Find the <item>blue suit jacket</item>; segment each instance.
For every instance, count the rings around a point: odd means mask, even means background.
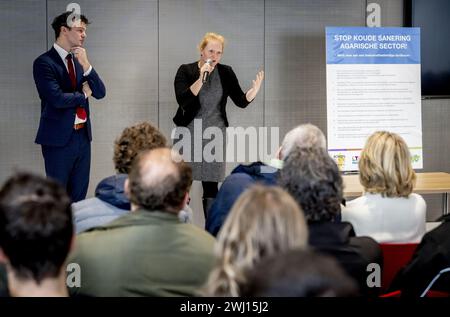
[[[41,55],[34,61],[33,68],[33,74],[35,82],[41,101],[41,115],[40,122],[35,142],[39,144],[51,146],[65,146],[68,142],[74,130],[73,128],[76,112],[78,106],[84,107],[87,113],[87,131],[89,139],[92,141],[90,121],[89,101],[86,99],[82,90],[82,82],[87,81],[92,91],[92,96],[97,99],[103,98],[106,93],[104,84],[94,69],[84,78],[82,66],[74,59],[75,70],[77,78],[77,84],[76,91],[73,92],[68,72],[64,63],[56,50],[52,47],[49,51]]]

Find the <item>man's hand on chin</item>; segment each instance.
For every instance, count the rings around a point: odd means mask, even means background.
[[[86,72],[90,67],[91,66],[88,60],[86,51],[83,47],[77,46],[75,48],[74,46],[71,50],[74,55],[74,56],[81,65],[83,67],[83,71]]]

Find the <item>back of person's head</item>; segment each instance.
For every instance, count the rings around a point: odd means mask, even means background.
[[[404,140],[398,135],[394,133],[385,131],[379,131],[371,135],[366,142],[359,161],[360,181],[366,192],[373,193],[379,193],[383,196],[392,197],[407,197],[412,192],[416,177],[414,170],[412,168],[410,154],[408,147]]]
[[[167,141],[165,137],[158,129],[148,122],[142,122],[129,127],[125,128],[119,137],[115,140],[114,147],[114,154],[113,159],[115,168],[118,173],[129,174],[131,167],[133,161],[139,152],[167,146]]]
[[[53,180],[27,173],[20,173],[9,178],[0,190],[0,246],[10,267],[18,279],[27,280],[32,279],[39,284],[44,278],[55,278],[60,274],[71,246],[73,234],[73,228],[70,204],[70,199],[63,188]]]
[[[176,213],[183,207],[183,203],[192,183],[192,171],[189,165],[182,161],[178,154],[167,148],[156,148],[158,149],[148,150],[140,153],[134,161],[126,185],[130,201],[134,205],[149,211],[164,211]]]
[[[307,227],[302,211],[290,195],[278,187],[266,187],[255,185],[247,190],[238,198],[218,235],[218,241],[216,245],[216,255],[218,260],[215,268],[211,273],[204,292],[211,296],[239,296],[240,284],[244,282],[243,278],[243,272],[251,267],[262,258],[293,248],[306,248],[308,234]]]
[[[286,159],[291,151],[295,148],[299,147],[301,148],[318,147],[326,150],[326,139],[322,131],[316,126],[312,124],[308,123],[306,124],[302,124],[291,130],[286,134],[282,142],[280,155],[280,159]]]
[[[285,253],[267,258],[256,264],[254,268],[246,273],[247,282],[242,291],[242,296],[255,297],[345,297],[358,295],[358,288],[356,283],[347,275],[334,258],[316,253],[308,250],[290,250]]]
[[[55,39],[58,39],[60,35],[61,29],[61,27],[65,27],[69,29],[72,28],[67,24],[69,16],[73,13],[71,11],[67,11],[55,17],[51,25],[55,33]],[[79,17],[80,21],[86,25],[90,24],[89,23],[88,19],[83,15],[81,14]],[[72,14],[73,20],[74,22],[76,17],[76,16]]]
[[[283,168],[280,172],[278,181],[279,185],[292,195],[292,196],[302,208],[308,222],[325,222],[334,221],[340,214],[343,195],[343,181],[336,164],[324,149],[320,148],[295,148],[291,152],[287,159]]]

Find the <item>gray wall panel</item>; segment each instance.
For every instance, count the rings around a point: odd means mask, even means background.
[[[43,1],[37,0],[33,1],[0,1],[0,42],[3,46],[0,50],[0,146],[0,182],[4,181],[15,169],[36,171],[44,175],[44,170],[40,147],[34,143],[40,115],[40,102],[36,91],[32,73],[32,64],[35,58],[45,51],[46,45],[46,7]]]
[[[101,100],[90,99],[92,113],[91,117],[93,129],[92,156],[91,165],[91,178],[88,195],[92,195],[98,182],[103,178],[114,173],[112,160],[113,148],[113,142],[125,127],[139,121],[149,120],[157,125],[158,88],[157,4],[157,0],[132,0],[128,1],[118,0],[99,0],[93,1],[85,0],[76,2],[80,4],[81,11],[92,23],[88,27],[85,44],[90,62],[100,75],[106,86],[107,94],[105,98]],[[61,0],[48,0],[48,7],[49,26],[55,16],[63,12],[68,2]],[[54,34],[50,27],[48,39],[49,48],[54,44]]]
[[[403,26],[403,0],[379,0],[373,1],[367,0],[367,4],[374,3],[378,3],[381,8],[381,27],[395,27],[399,26],[399,27]]]
[[[171,1],[160,1],[159,8],[159,103],[160,107],[159,117],[160,127],[165,134],[169,136],[174,126],[172,120],[177,108],[173,85],[174,77],[179,66],[184,63],[188,63],[198,60],[199,56],[197,45],[206,32],[215,32],[224,35],[226,39],[223,58],[221,62],[232,66],[244,91],[248,90],[251,86],[251,82],[258,70],[263,69],[264,11],[263,0],[233,0],[229,1],[215,0],[210,1],[194,0],[173,0]],[[263,126],[263,88],[260,93],[254,102],[246,109],[237,108],[229,98],[227,105],[227,113],[231,126]],[[200,198],[201,194],[200,184],[195,181],[191,193],[192,198],[191,205],[195,211],[195,223],[203,223],[203,218]],[[235,164],[230,164],[227,168],[228,172]]]
[[[326,101],[325,26],[363,26],[365,21],[365,6],[363,1],[355,0],[336,1],[326,0],[312,1],[266,0],[265,45],[265,62],[267,74],[265,101],[265,124],[269,126],[280,127],[280,139],[289,130],[299,124],[309,122],[317,125],[326,133]]]
[[[160,106],[160,127],[168,136],[174,126],[172,118],[177,108],[173,85],[174,77],[179,66],[184,63],[188,63],[198,60],[199,55],[197,45],[205,33],[211,31],[219,33],[225,36],[227,41],[221,63],[231,65],[238,77],[244,92],[251,87],[251,81],[255,76],[258,70],[263,69],[264,11],[263,1],[258,0],[208,1],[194,0],[160,1],[160,24],[159,29],[160,35],[159,46],[160,56],[159,60]],[[227,107],[231,126],[239,126],[262,125],[263,90],[248,109],[239,109],[229,100]],[[183,27],[188,23],[190,27]]]

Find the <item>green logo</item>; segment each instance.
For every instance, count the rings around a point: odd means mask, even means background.
[[[416,154],[417,155],[413,155],[411,158],[411,163],[415,163],[419,161],[420,157],[420,155]]]

